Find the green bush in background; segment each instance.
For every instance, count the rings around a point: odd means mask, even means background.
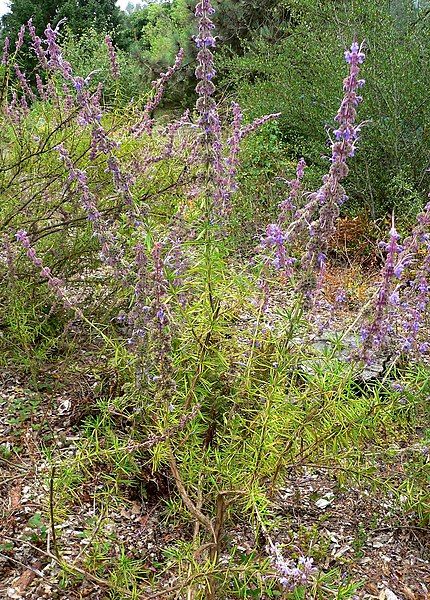
[[[129,53],[123,50],[117,50],[117,58],[120,74],[119,81],[111,78],[110,65],[107,47],[104,41],[105,35],[90,28],[80,36],[76,36],[69,28],[65,37],[63,45],[65,56],[72,66],[74,73],[85,78],[90,73],[94,73],[91,81],[94,86],[99,82],[103,82],[103,91],[104,101],[110,103],[115,99],[126,103],[132,98],[136,100],[141,94],[150,91],[151,72],[149,68],[144,69],[137,63]]]
[[[290,159],[296,160],[303,155],[312,167],[324,173],[328,163],[323,157],[327,142],[327,131],[333,127],[340,89],[335,73],[339,71],[342,58],[340,50],[347,47],[353,38],[366,40],[368,58],[364,72],[366,80],[366,98],[361,111],[365,123],[358,153],[353,165],[348,187],[350,198],[349,206],[354,212],[366,210],[373,219],[395,210],[398,217],[411,218],[425,197],[429,182],[427,171],[430,163],[430,108],[426,99],[430,70],[430,21],[425,11],[419,12],[406,2],[375,2],[368,0],[349,2],[309,0],[305,2],[291,2],[291,19],[285,35],[275,43],[266,35],[256,36],[242,56],[225,53],[220,61],[225,89],[233,96],[237,96],[251,118],[269,112],[283,112],[278,124],[278,135]],[[278,167],[281,173],[285,164],[281,162]],[[258,155],[262,148],[254,148]],[[268,147],[273,144],[268,137]]]

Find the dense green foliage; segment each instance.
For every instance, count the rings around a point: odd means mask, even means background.
[[[430,109],[425,99],[430,72],[430,21],[413,11],[399,10],[392,15],[389,2],[364,1],[358,2],[318,2],[296,3],[293,22],[284,38],[275,44],[261,37],[252,42],[243,56],[228,56],[222,62],[224,82],[227,90],[235,92],[252,117],[278,109],[282,112],[278,133],[288,155],[297,158],[303,155],[309,164],[324,172],[328,164],[319,158],[324,152],[327,128],[332,129],[340,85],[335,76],[339,69],[342,50],[354,36],[366,40],[368,58],[364,74],[366,81],[366,95],[362,113],[364,123],[359,152],[352,168],[348,188],[353,209],[366,209],[374,218],[394,209],[400,217],[411,215],[423,201],[429,181],[427,170],[430,159],[429,133]]]
[[[120,21],[120,12],[114,0],[12,0],[10,4],[10,11],[2,17],[2,28],[5,34],[9,35],[14,40],[21,25],[31,18],[39,36],[49,22],[53,26],[62,19],[67,19],[68,25],[73,32],[81,34],[91,27],[99,31],[110,31],[116,29]]]

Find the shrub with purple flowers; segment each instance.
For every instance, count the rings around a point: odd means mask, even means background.
[[[89,437],[80,440],[74,456],[54,456],[50,488],[50,514],[56,562],[70,575],[84,575],[99,545],[99,536],[108,533],[113,513],[129,502],[131,491],[142,484],[141,500],[150,506],[151,483],[167,524],[180,523],[183,540],[169,534],[160,553],[135,557],[135,548],[117,552],[119,540],[102,557],[107,579],[96,569],[92,578],[123,597],[161,597],[165,593],[212,600],[258,594],[288,598],[312,588],[313,597],[323,597],[334,577],[338,593],[350,598],[358,586],[343,582],[340,571],[325,569],[312,544],[301,538],[292,514],[281,523],[274,508],[288,515],[290,493],[283,494],[282,482],[297,475],[311,482],[310,469],[333,469],[339,487],[346,472],[353,477],[363,459],[360,453],[367,443],[385,444],[388,428],[409,427],[393,387],[389,406],[382,412],[380,395],[399,358],[409,351],[426,353],[425,320],[428,301],[430,204],[425,207],[409,237],[402,242],[393,222],[388,241],[380,244],[384,267],[366,308],[343,332],[331,331],[333,317],[349,298],[340,286],[332,304],[324,296],[331,244],[342,204],[347,201],[348,164],[359,150],[361,70],[365,57],[364,45],[354,41],[345,54],[348,72],[343,82],[343,96],[330,137],[330,165],[316,191],[307,192],[307,162],[300,158],[293,179],[287,179],[277,221],[268,225],[253,259],[246,262],[229,239],[238,187],[241,143],[264,125],[274,126],[280,114],[272,113],[249,122],[236,101],[223,111],[216,94],[214,6],[210,0],[198,0],[196,7],[196,106],[167,123],[157,119],[156,110],[185,58],[180,49],[174,62],[154,83],[150,94],[121,111],[105,109],[102,83],[93,81],[94,73],[77,75],[59,43],[59,27],[47,26],[43,38],[36,36],[31,20],[21,32],[28,31],[41,73],[34,88],[6,43],[1,67],[5,85],[0,118],[2,124],[0,161],[3,295],[5,338],[10,358],[16,346],[33,364],[33,376],[39,377],[40,339],[49,338],[46,325],[55,314],[57,330],[49,335],[60,355],[60,338],[90,348],[96,361],[117,377],[114,392],[101,393],[84,425]],[[66,565],[62,552],[69,540],[56,528],[55,507],[71,516],[76,499],[69,490],[84,484],[95,517],[101,516],[86,546]],[[392,347],[390,370],[376,389],[363,392],[360,378],[366,365]],[[109,36],[104,49],[114,82],[120,86],[121,65]],[[117,571],[124,556],[143,567],[133,581]],[[236,523],[251,531],[248,548],[233,542]],[[362,342],[345,353],[344,342],[348,332],[362,333]],[[339,339],[314,339],[317,332],[339,334]]]

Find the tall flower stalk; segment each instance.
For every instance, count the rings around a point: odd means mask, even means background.
[[[112,39],[110,35],[106,35],[105,40],[106,45],[108,50],[108,54],[110,63],[110,70],[112,78],[116,80],[120,79],[120,72],[116,53],[113,44]]]
[[[298,163],[296,169],[296,175],[295,179],[286,181],[290,191],[290,192],[287,198],[279,204],[280,213],[279,218],[280,223],[285,223],[298,208],[298,202],[303,193],[302,185],[306,167],[307,166],[304,158],[301,158]]]
[[[196,108],[200,116],[199,125],[206,134],[213,134],[214,120],[213,112],[216,106],[213,96],[215,92],[215,86],[213,82],[216,75],[216,71],[214,65],[214,56],[211,50],[216,46],[216,41],[213,33],[215,26],[211,18],[215,11],[210,0],[201,0],[196,4],[195,15],[198,20],[198,34],[195,39],[195,43],[198,50],[197,60],[196,77],[198,80],[196,91],[199,97],[197,101]]]
[[[181,48],[176,56],[174,64],[170,67],[169,67],[165,73],[161,73],[159,79],[158,79],[152,83],[153,89],[153,95],[147,102],[144,107],[142,116],[139,122],[130,129],[134,135],[138,137],[144,133],[151,134],[154,123],[153,114],[156,109],[160,104],[164,96],[167,85],[174,75],[180,68],[183,62],[184,56],[184,50]]]
[[[389,243],[382,243],[381,247],[386,251],[386,257],[377,291],[377,295],[369,322],[362,329],[364,359],[370,360],[373,353],[383,349],[388,349],[396,355],[409,352],[426,353],[429,349],[428,342],[420,340],[420,332],[424,323],[430,300],[430,202],[428,202],[422,212],[418,215],[416,223],[409,236],[400,245],[398,233],[392,225]]]
[[[197,97],[196,108],[199,116],[198,123],[202,155],[201,192],[203,196],[204,222],[204,239],[205,283],[208,301],[212,319],[218,310],[218,304],[213,287],[213,264],[214,234],[213,230],[215,214],[220,214],[218,203],[219,193],[218,181],[223,177],[222,157],[221,123],[214,98],[215,88],[213,81],[216,75],[212,50],[216,44],[213,34],[215,26],[211,19],[215,11],[210,0],[199,0],[196,5],[195,14],[198,24],[198,34],[195,38],[195,43],[198,50],[195,74],[198,81],[196,88]]]
[[[382,273],[381,281],[378,290],[374,309],[372,322],[362,330],[363,346],[363,356],[368,362],[371,358],[370,349],[380,349],[386,341],[389,334],[393,329],[394,322],[390,319],[390,306],[397,305],[400,301],[397,291],[393,289],[393,282],[399,273],[396,267],[400,253],[403,251],[403,247],[399,244],[400,237],[395,227],[393,217],[393,221],[389,236],[389,241],[381,243],[381,248],[386,251],[386,258]]]
[[[79,316],[82,315],[81,310],[73,305],[67,295],[64,282],[59,278],[53,275],[51,269],[43,264],[42,259],[38,255],[32,243],[28,234],[25,230],[19,230],[16,234],[16,240],[22,245],[26,252],[28,258],[39,271],[41,276],[46,280],[49,287],[61,301],[65,308],[69,309],[73,308]]]
[[[365,83],[364,79],[359,79],[360,65],[366,60],[362,47],[355,41],[349,50],[345,51],[345,60],[350,66],[349,75],[345,78],[343,83],[344,97],[335,119],[339,127],[334,131],[335,139],[332,145],[331,166],[329,172],[323,179],[323,184],[316,193],[314,198],[320,207],[318,213],[318,218],[310,224],[310,237],[302,263],[302,267],[320,267],[327,250],[330,239],[335,231],[335,225],[340,212],[340,206],[348,199],[341,183],[347,176],[349,171],[347,159],[354,156],[361,125],[356,125],[357,108],[363,98],[357,92]]]
[[[3,47],[1,64],[4,66],[7,66],[9,59],[10,44],[10,40],[7,36],[4,41]]]
[[[345,51],[345,59],[349,66],[349,73],[343,82],[344,96],[335,118],[337,125],[331,147],[331,165],[329,171],[323,178],[321,187],[315,192],[309,194],[305,206],[296,210],[288,226],[284,225],[286,207],[292,204],[291,192],[296,200],[301,189],[300,182],[303,176],[304,162],[299,163],[295,182],[290,187],[290,197],[286,204],[281,204],[281,211],[279,222],[268,226],[266,234],[262,240],[262,246],[275,251],[274,267],[282,270],[288,278],[292,273],[291,265],[294,259],[290,256],[293,246],[304,241],[306,250],[301,259],[301,267],[306,271],[317,269],[321,271],[325,269],[326,255],[330,240],[335,230],[335,224],[340,212],[340,206],[348,199],[342,183],[349,171],[347,160],[354,156],[361,126],[356,124],[357,108],[362,99],[358,92],[365,82],[360,77],[360,65],[366,60],[362,45],[354,42],[349,50]]]

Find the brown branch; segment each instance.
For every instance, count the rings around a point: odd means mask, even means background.
[[[202,513],[193,502],[187,492],[181,478],[175,457],[174,457],[172,450],[169,457],[169,463],[171,471],[176,483],[178,490],[185,505],[191,514],[204,526],[208,533],[210,533],[215,541],[216,539],[216,534],[213,526],[211,520]]]

